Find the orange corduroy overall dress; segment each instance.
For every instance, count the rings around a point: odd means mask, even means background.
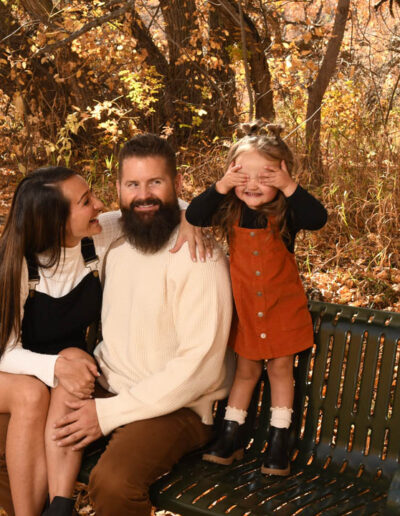
[[[230,268],[233,292],[238,319],[232,328],[230,343],[239,355],[252,360],[269,359],[291,355],[308,348],[313,345],[313,328],[310,314],[307,307],[307,299],[299,275],[294,255],[286,247],[278,231],[272,231],[270,220],[266,228],[258,229],[241,228],[235,223],[230,244]]]

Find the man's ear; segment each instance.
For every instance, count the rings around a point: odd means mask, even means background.
[[[174,182],[175,186],[175,190],[177,194],[177,195],[181,195],[180,194],[182,190],[182,175],[179,173],[178,173],[175,178]]]

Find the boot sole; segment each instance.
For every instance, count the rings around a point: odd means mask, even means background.
[[[262,474],[266,474],[280,476],[288,476],[290,473],[290,465],[285,469],[278,469],[270,468],[263,466],[261,466],[261,472]]]
[[[220,457],[210,454],[206,453],[202,455],[202,460],[227,466],[232,464],[235,459],[237,460],[241,460],[243,458],[244,454],[244,449],[237,449],[231,456],[227,458]]]

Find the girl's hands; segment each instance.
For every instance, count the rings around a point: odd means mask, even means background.
[[[200,261],[204,262],[207,256],[212,258],[213,250],[213,239],[208,238],[208,236],[203,233],[202,228],[193,226],[186,220],[185,211],[181,211],[181,222],[178,235],[174,247],[169,251],[172,253],[179,251],[184,243],[187,241],[191,258],[196,263],[198,255]]]
[[[276,166],[265,166],[265,172],[259,175],[259,180],[262,185],[274,187],[282,191],[286,198],[292,195],[296,189],[298,185],[291,177],[288,172],[285,161],[282,160],[280,167]]]
[[[64,356],[59,356],[55,363],[55,375],[60,383],[66,391],[80,399],[89,399],[94,391],[95,380],[99,375],[97,367],[91,360],[84,358],[68,358]]]
[[[244,173],[240,171],[242,167],[241,165],[236,165],[233,161],[229,166],[224,176],[218,181],[217,181],[215,186],[217,191],[221,194],[226,194],[233,188],[237,186],[245,186],[248,180],[248,176]]]

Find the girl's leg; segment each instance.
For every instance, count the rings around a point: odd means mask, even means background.
[[[293,405],[294,391],[293,362],[295,356],[291,355],[268,360],[267,365],[267,369],[271,392],[271,407],[284,407],[291,409]]]
[[[237,366],[234,380],[228,400],[228,406],[245,411],[247,411],[254,389],[261,374],[263,362],[252,360],[239,356],[238,355]]]
[[[51,397],[45,433],[46,454],[47,460],[48,477],[50,501],[56,497],[62,497],[71,500],[77,476],[80,469],[82,457],[82,452],[78,451],[73,451],[71,447],[59,447],[52,438],[54,434],[54,423],[72,410],[66,406],[65,401],[75,401],[78,399],[69,393],[60,385],[51,390]],[[93,358],[83,351],[77,348],[68,348],[59,353],[69,358],[90,358],[94,362]],[[66,505],[69,505],[66,500]]]
[[[40,515],[44,505],[47,493],[47,479],[44,440],[44,433],[49,401],[49,395],[48,388],[38,379],[28,376],[4,373],[0,373],[0,413],[9,413],[10,417],[7,434],[6,447],[6,458],[15,516],[36,516]]]
[[[293,355],[268,360],[267,370],[270,383],[271,397],[271,416],[268,440],[268,446],[261,471],[266,474],[271,474],[284,476],[289,474],[290,470],[290,465],[288,451],[288,445],[289,429],[291,422],[294,393],[293,362]]]
[[[232,463],[234,459],[240,459],[243,455],[244,445],[241,427],[244,423],[254,388],[260,376],[262,369],[262,361],[255,361],[239,356],[234,381],[228,401],[223,428],[217,440],[203,455],[203,459],[224,465],[228,465]]]

